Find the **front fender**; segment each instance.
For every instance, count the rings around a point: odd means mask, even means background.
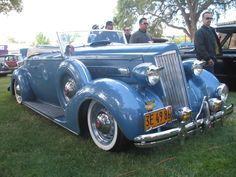
[[[189,59],[185,59],[183,62],[183,65],[186,77],[187,80],[192,78],[193,76],[194,78],[194,74],[192,70],[192,66],[195,59],[196,61],[196,58],[187,58]]]
[[[217,78],[211,73],[205,70],[203,70],[201,74],[198,76],[195,75],[191,77],[191,78],[187,80],[188,83],[190,88],[194,88],[195,92],[199,92],[199,96],[200,95],[206,96],[210,98],[212,97],[216,97],[217,96],[216,91],[218,86],[221,84]]]
[[[203,70],[201,74],[198,76],[193,75],[190,79],[187,80],[189,97],[192,109],[196,111],[193,114],[193,118],[197,113],[201,106],[201,104],[205,96],[209,99],[210,98],[214,98],[218,97],[217,93],[217,89],[220,84],[220,83],[216,77],[212,74],[209,72],[205,70]]]
[[[144,97],[135,90],[134,88],[127,84],[123,82],[115,80],[109,79],[100,79],[93,81],[88,85],[79,90],[68,105],[66,109],[66,116],[69,120],[68,121],[69,126],[73,129],[79,131],[79,128],[74,126],[79,124],[78,116],[79,112],[79,109],[83,102],[90,100],[95,100],[99,102],[105,106],[114,116],[122,132],[127,138],[131,140],[138,135],[143,134],[144,128],[143,114],[146,112],[145,108]],[[163,105],[159,98],[146,90],[145,97],[153,99],[158,103],[157,107],[163,107]]]
[[[215,77],[216,76],[206,70],[204,70],[200,75],[199,77],[203,80],[204,80],[206,87],[207,92],[209,97],[215,97],[219,96],[217,94],[217,87],[221,84],[219,80]]]
[[[192,58],[190,59],[184,60],[183,63],[184,68],[187,81],[189,83],[190,87],[193,86],[193,87],[196,86],[196,89],[202,90],[201,91],[203,95],[211,97],[216,96],[215,94],[216,89],[220,84],[219,80],[211,73],[206,70],[203,70],[201,74],[197,76],[193,73],[192,68],[193,62],[197,59]]]
[[[184,59],[183,64],[185,73],[188,86],[188,89],[189,97],[192,109],[197,111],[193,114],[196,115],[201,106],[202,101],[205,96],[208,98],[217,97],[217,89],[220,84],[219,80],[211,73],[204,69],[200,75],[195,75],[192,70],[192,66],[195,59],[193,58],[185,60]]]

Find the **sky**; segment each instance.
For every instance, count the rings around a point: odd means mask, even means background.
[[[51,41],[56,39],[56,31],[71,31],[86,30],[90,29],[94,24],[98,24],[100,27],[104,25],[107,20],[112,20],[114,15],[117,3],[118,0],[23,0],[23,10],[20,14],[13,11],[6,15],[0,14],[0,44],[5,43],[10,36],[19,42],[23,41],[32,43],[36,39],[36,35],[41,32],[48,37]],[[236,11],[231,11],[227,14],[222,16],[219,22],[225,21],[236,20]],[[183,33],[182,31],[173,29],[168,27],[165,31],[165,35],[172,34],[178,34]]]
[[[92,25],[97,24],[103,26],[105,22],[112,19],[116,8],[117,0],[23,0],[23,10],[21,13],[11,12],[7,15],[0,14],[0,42],[6,41],[8,37],[12,37],[18,41],[34,41],[37,34],[41,32],[50,38],[56,37],[56,31],[71,31],[86,30],[91,29]]]

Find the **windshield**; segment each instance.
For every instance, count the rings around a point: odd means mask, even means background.
[[[58,32],[57,34],[60,47],[62,54],[68,56],[73,55],[74,52],[78,51],[80,47],[89,46],[95,46],[112,44],[127,44],[127,42],[123,32],[122,31],[110,30],[93,30],[89,31],[85,31],[65,32]]]
[[[225,33],[218,33],[218,36],[219,38],[223,49],[236,49],[236,33],[229,34]]]

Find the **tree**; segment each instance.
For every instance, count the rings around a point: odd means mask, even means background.
[[[207,10],[213,12],[213,13],[217,20],[223,12],[230,8],[236,8],[236,0],[118,0],[117,10],[117,14],[114,18],[114,22],[116,22],[119,27],[126,26],[130,26],[134,24],[140,16],[145,16],[149,21],[154,30],[160,28],[161,30],[162,23],[170,27],[181,30],[192,40],[194,39],[194,35],[197,29],[197,25],[202,13]]]
[[[153,37],[160,37],[162,33],[163,29],[162,30],[162,25],[160,25],[160,22],[158,18],[154,18],[146,13],[145,11],[149,9],[149,7],[145,4],[149,4],[150,0],[118,0],[117,8],[117,12],[113,20],[114,22],[114,24],[116,24],[118,29],[123,29],[123,27],[127,27],[125,26],[132,27],[134,23],[135,24],[140,16],[144,16],[147,18],[148,15],[149,26],[150,33],[151,33]]]
[[[76,39],[76,38],[80,37],[79,33],[75,32],[74,32],[70,34],[63,34],[61,35],[61,39],[67,43],[68,44],[69,44],[73,43]]]
[[[49,38],[47,38],[44,34],[40,32],[40,33],[37,34],[36,39],[36,41],[32,44],[36,46],[39,45],[48,45],[50,42]]]
[[[7,14],[9,12],[14,10],[19,13],[20,12],[21,12],[23,8],[22,5],[22,0],[0,0],[0,14],[3,13],[3,14]]]

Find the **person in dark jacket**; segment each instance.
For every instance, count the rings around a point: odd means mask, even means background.
[[[125,27],[123,30],[125,35],[125,37],[127,41],[127,43],[129,43],[131,35],[131,29],[129,27]]]
[[[147,19],[143,17],[143,19],[142,17],[139,21],[139,30],[132,34],[130,38],[130,41],[128,42],[133,43],[146,43],[153,42],[151,37],[149,33],[147,32],[148,24]]]
[[[210,26],[213,18],[212,17],[212,13],[208,12],[204,12],[202,15],[203,24],[201,28],[195,32],[194,42],[197,58],[198,60],[202,60],[206,61],[205,69],[212,73],[214,73],[214,65],[216,61],[216,55],[219,54],[219,40],[215,31],[215,29]]]

